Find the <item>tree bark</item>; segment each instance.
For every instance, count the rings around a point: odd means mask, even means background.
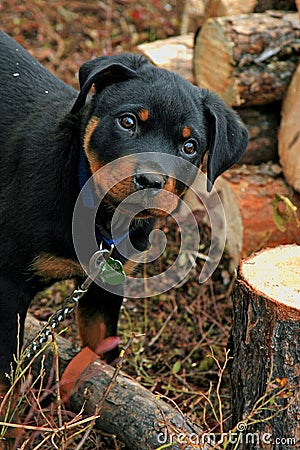
[[[281,121],[278,138],[278,145],[280,160],[286,180],[296,191],[300,192],[300,124],[299,120],[300,114],[300,64],[296,70],[284,99],[281,114]]]
[[[106,433],[114,435],[132,450],[155,449],[172,441],[173,445],[169,447],[175,450],[180,450],[184,444],[185,450],[192,450],[192,444],[197,444],[200,450],[206,450],[210,448],[205,442],[201,435],[202,431],[199,427],[193,424],[175,408],[157,397],[123,372],[120,372],[111,390],[105,399],[100,411],[101,418],[96,421],[96,428]],[[71,400],[71,409],[78,414],[85,405],[85,414],[90,415],[94,414],[99,401],[106,391],[111,382],[115,369],[99,359],[87,366],[77,381]],[[60,371],[60,377],[70,361],[76,354],[70,342],[65,338],[58,336],[56,340],[59,349]],[[40,329],[40,323],[29,314],[26,320],[26,332],[25,339],[29,341],[34,338]],[[44,365],[47,374],[53,369],[53,354],[52,347],[50,346],[42,353],[45,358]],[[41,369],[40,358],[33,362],[32,369],[34,375],[38,376]]]
[[[237,111],[240,117],[248,129],[250,139],[245,153],[239,162],[241,164],[252,164],[256,165],[270,161],[278,161],[278,132],[280,121],[280,116],[281,102],[276,102],[269,105],[260,106],[245,108],[237,108]]]
[[[233,299],[234,315],[230,346],[233,359],[231,370],[233,427],[239,423],[237,430],[241,431],[239,450],[275,449],[288,450],[298,447],[300,440],[300,422],[299,418],[300,400],[300,287],[300,246],[292,245],[268,249],[243,261],[240,267],[240,272],[233,291]]]
[[[96,422],[97,427],[107,433],[114,434],[132,450],[151,449],[156,449],[161,446],[172,443],[170,447],[177,450],[181,449],[183,445],[186,450],[192,450],[192,444],[196,444],[199,450],[208,448],[204,442],[202,446],[201,429],[193,425],[177,410],[161,400],[144,388],[131,378],[122,373],[118,377],[112,389],[100,410],[101,417]],[[106,390],[112,378],[114,369],[103,362],[99,360],[89,365],[76,384],[71,401],[72,410],[78,413],[84,405],[85,413],[92,415]]]
[[[196,82],[199,86],[210,89],[218,93],[229,106],[246,106],[267,104],[282,98],[285,92],[298,63],[300,30],[299,17],[298,13],[287,13],[272,11],[266,13],[258,14],[250,14],[212,19],[208,19],[204,24],[197,38],[194,56],[194,66]]]
[[[243,229],[243,240],[242,257],[248,256],[251,252],[260,250],[264,247],[273,247],[282,244],[300,243],[300,237],[299,228],[297,228],[296,217],[289,216],[290,211],[284,201],[279,202],[278,209],[280,216],[286,219],[286,226],[279,230],[274,219],[274,201],[278,195],[293,202],[298,209],[295,214],[300,221],[300,197],[291,190],[287,185],[284,179],[280,176],[281,170],[279,166],[275,164],[264,164],[260,166],[238,166],[227,171],[223,176],[229,183],[235,193],[237,203],[241,212]]]

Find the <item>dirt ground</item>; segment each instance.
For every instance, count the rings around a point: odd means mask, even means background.
[[[77,88],[77,80],[76,76],[79,66],[85,61],[97,56],[120,53],[126,51],[134,51],[136,46],[141,43],[169,37],[178,33],[180,22],[181,1],[172,0],[165,2],[161,0],[144,1],[126,0],[83,1],[67,0],[27,0],[23,1],[13,0],[1,0],[0,5],[0,25],[2,29],[12,36],[50,70],[66,82]]]

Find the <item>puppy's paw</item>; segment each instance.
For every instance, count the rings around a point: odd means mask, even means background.
[[[61,393],[61,397],[63,402],[68,409],[69,405],[72,392],[77,380],[86,367],[93,362],[99,358],[99,355],[92,350],[88,347],[84,347],[70,362],[64,372],[61,378],[60,385]]]
[[[103,357],[104,354],[114,349],[118,346],[119,342],[119,337],[108,337],[100,341],[95,348],[95,351],[87,346],[82,349],[70,362],[64,372],[61,379],[60,384],[61,394],[62,400],[67,408],[70,406],[70,400],[73,389],[78,379],[87,366],[92,363],[99,358]]]

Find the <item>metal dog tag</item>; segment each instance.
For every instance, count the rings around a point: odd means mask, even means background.
[[[109,255],[109,251],[105,249],[106,250],[100,250],[94,253],[91,258],[89,264],[89,270],[92,276],[92,278],[94,273],[98,274],[101,273],[103,265],[104,264],[106,260],[105,258]]]
[[[123,265],[120,261],[116,260],[111,257],[108,257],[103,264],[101,268],[101,271],[100,276],[103,281],[111,285],[116,285],[124,283],[126,276]]]

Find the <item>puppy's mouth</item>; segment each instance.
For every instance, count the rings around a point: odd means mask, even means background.
[[[117,208],[122,213],[128,215],[133,215],[138,218],[157,217],[163,217],[169,215],[176,209],[179,199],[183,194],[186,189],[177,183],[174,177],[167,176],[157,171],[137,169],[133,171],[132,175],[122,179],[121,174],[121,168],[117,171],[104,171],[104,166],[99,173],[94,173],[94,182],[97,194],[101,197],[103,197],[103,201],[115,209]],[[121,181],[117,181],[118,177]]]
[[[158,217],[163,217],[171,214],[176,208],[178,204],[179,198],[175,191],[175,180],[171,179],[164,180],[164,186],[159,187],[155,185],[141,188],[136,182],[136,177],[134,174],[133,176],[117,184],[111,189],[107,193],[104,198],[105,202],[111,205],[114,209],[118,208],[121,213],[128,215],[133,215],[137,218]]]

